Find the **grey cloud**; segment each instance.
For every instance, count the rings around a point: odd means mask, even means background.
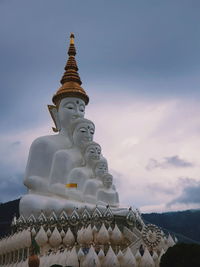
[[[13,146],[17,146],[21,145],[21,141],[14,141],[16,142],[12,142],[11,145]]]
[[[174,187],[166,186],[161,185],[163,184],[157,183],[150,183],[152,184],[148,184],[146,187],[147,190],[154,194],[157,193],[161,193],[161,194],[163,193],[168,195],[172,195],[176,192],[175,191]]]
[[[23,180],[24,174],[22,173],[13,173],[16,171],[13,169],[3,169],[3,167],[4,166],[0,165],[0,202],[4,202],[12,200],[20,197],[21,196],[27,191],[24,185],[23,184]]]
[[[192,163],[180,158],[178,157],[180,156],[175,155],[177,156],[167,157],[165,159],[167,164],[177,167],[192,167],[193,165]]]
[[[10,161],[10,155],[14,153],[16,157],[18,156],[16,148],[20,145],[20,141],[15,141],[17,142],[11,142],[7,144],[5,144],[6,148],[6,150],[1,153],[0,154],[0,202],[4,202],[12,200],[18,198],[24,194],[27,191],[24,185],[23,186],[24,171],[23,167],[20,167],[16,165],[14,161]]]
[[[179,182],[183,184],[183,188],[182,192],[180,196],[174,199],[167,204],[168,207],[173,206],[171,205],[179,203],[182,204],[200,204],[200,181],[197,181],[191,178],[186,178],[184,179],[180,179],[180,181]]]
[[[182,168],[193,167],[194,165],[194,164],[181,158],[177,155],[169,157],[164,157],[163,159],[159,161],[155,159],[150,159],[146,167],[147,170],[151,170],[157,168],[165,169],[170,168]]]

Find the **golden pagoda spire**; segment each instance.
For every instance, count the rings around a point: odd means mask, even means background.
[[[65,66],[65,71],[60,82],[61,82],[62,86],[61,86],[53,97],[52,102],[53,100],[54,104],[58,105],[61,99],[67,97],[77,97],[83,99],[86,105],[87,105],[89,101],[89,98],[83,88],[80,86],[82,83],[78,73],[78,69],[77,64],[75,58],[76,53],[76,49],[74,43],[74,35],[75,34],[71,33],[70,38],[70,43],[69,47],[68,52],[69,57]]]

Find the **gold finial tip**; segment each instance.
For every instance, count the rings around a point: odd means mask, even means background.
[[[75,38],[73,33],[71,33],[70,38],[70,44],[74,44],[74,38]]]

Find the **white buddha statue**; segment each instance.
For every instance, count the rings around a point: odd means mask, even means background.
[[[70,40],[70,46],[68,52],[69,57],[65,68],[65,72],[61,80],[62,85],[53,97],[54,106],[49,106],[49,110],[56,126],[53,130],[58,133],[54,135],[45,136],[37,138],[32,144],[30,150],[26,170],[24,183],[28,189],[28,194],[22,197],[20,201],[20,213],[27,217],[33,214],[37,216],[43,210],[46,214],[50,214],[53,210],[58,214],[63,210],[68,211],[73,210],[74,206],[82,208],[86,205],[92,207],[97,204],[97,191],[99,197],[98,201],[105,206],[109,203],[113,203],[113,207],[117,205],[117,195],[114,187],[109,187],[103,186],[102,179],[102,174],[107,173],[108,169],[106,160],[102,158],[100,145],[94,142],[92,142],[95,128],[94,124],[90,121],[83,118],[85,113],[85,105],[89,103],[89,98],[84,90],[81,86],[81,81],[78,72],[78,68],[75,59],[76,52],[74,44],[74,37],[72,33]],[[103,194],[108,196],[104,202],[102,198]],[[73,188],[66,186],[74,184],[78,186]]]
[[[101,153],[101,149],[100,145],[94,142],[90,142],[86,144],[83,156],[84,156],[85,163],[83,167],[79,167],[75,168],[69,173],[69,177],[67,181],[68,184],[73,184],[78,185],[74,188],[70,188],[70,187],[66,190],[68,190],[67,195],[71,198],[75,200],[82,201],[84,201],[83,194],[83,190],[86,182],[90,179],[94,179],[95,175],[93,170],[96,163],[100,158]]]
[[[119,198],[118,193],[114,190],[112,186],[113,184],[113,178],[111,174],[107,173],[105,173],[103,177],[103,188],[100,188],[97,193],[97,204],[102,205],[104,206],[108,204],[112,207],[118,207],[119,205]]]
[[[92,121],[83,118],[79,118],[74,121],[71,126],[72,138],[72,144],[71,148],[67,149],[58,150],[54,155],[51,168],[49,180],[49,191],[57,195],[64,197],[66,197],[65,186],[67,182],[67,178],[71,170],[75,168],[75,167],[79,167],[83,165],[84,159],[82,153],[83,148],[87,143],[92,141],[95,129],[95,127]]]
[[[108,167],[107,160],[103,157],[101,157],[96,163],[94,167],[94,171],[95,179],[89,179],[85,184],[83,192],[85,202],[96,204],[97,200],[96,195],[99,188],[103,187],[103,178],[104,174],[108,172]]]

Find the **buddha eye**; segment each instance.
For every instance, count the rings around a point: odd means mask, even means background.
[[[70,110],[74,109],[74,106],[72,105],[66,105],[65,107]]]
[[[84,112],[85,111],[85,107],[82,105],[80,106],[79,107],[79,111]]]
[[[93,134],[94,134],[94,129],[90,129],[90,133]]]
[[[85,128],[80,128],[80,132],[85,133],[86,132]]]
[[[101,153],[101,149],[98,147],[96,147],[96,151],[99,153]]]

